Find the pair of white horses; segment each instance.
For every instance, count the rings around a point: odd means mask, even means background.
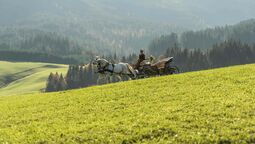
[[[131,66],[127,63],[119,63],[115,64],[111,63],[104,59],[97,57],[96,58],[93,63],[95,65],[97,65],[98,72],[96,72],[100,75],[98,75],[97,84],[101,84],[99,83],[103,81],[101,80],[105,80],[107,82],[105,83],[110,83],[113,81],[113,77],[115,77],[119,80],[117,81],[122,81],[122,77],[124,76],[128,78],[129,80],[134,79],[136,79],[137,75],[135,70],[134,70],[132,66]]]

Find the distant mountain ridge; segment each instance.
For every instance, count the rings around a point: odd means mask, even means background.
[[[124,54],[138,51],[138,49],[147,47],[149,42],[155,38],[163,34],[168,34],[172,32],[180,33],[189,30],[197,30],[218,25],[232,24],[250,18],[255,17],[255,1],[249,0],[225,0],[221,1],[203,0],[157,0],[159,1],[150,0],[65,0],[0,0],[0,32],[2,27],[18,29],[37,29],[48,32],[55,32],[60,33],[73,39],[80,42],[88,50],[92,49],[100,53],[103,49],[105,53],[115,53]],[[5,35],[9,36],[10,32]],[[12,29],[9,31],[16,31]]]
[[[0,5],[0,17],[2,20],[0,23],[8,23],[6,24],[14,23],[20,20],[23,20],[39,13],[48,13],[54,15],[62,16],[73,15],[73,18],[77,17],[89,19],[100,19],[119,20],[123,21],[128,20],[136,20],[165,23],[178,24],[183,26],[187,26],[186,22],[193,25],[193,27],[202,25],[206,26],[210,25],[212,26],[229,24],[233,24],[239,21],[255,17],[255,9],[254,11],[255,1],[251,0],[225,0],[221,1],[203,0],[159,0],[156,2],[153,0],[97,0],[93,1],[89,0],[39,0],[36,1],[32,0],[1,0]],[[69,19],[72,17],[64,17]]]
[[[155,39],[150,43],[148,48],[151,53],[158,55],[160,55],[169,48],[178,47],[180,47],[186,49],[194,49],[192,50],[198,49],[206,51],[206,50],[211,49],[217,45],[229,41],[234,41],[244,43],[247,45],[254,46],[255,42],[255,19],[252,19],[248,20],[242,21],[234,25],[221,26],[212,28],[209,28],[197,31],[187,31],[178,35],[174,33],[173,33],[169,35],[162,35],[162,36]],[[242,49],[241,47],[238,48]]]

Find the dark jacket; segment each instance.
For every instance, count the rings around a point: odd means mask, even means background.
[[[140,53],[139,56],[139,58],[136,64],[135,69],[138,69],[140,67],[140,63],[144,61],[145,59],[145,54],[144,53]]]
[[[141,62],[145,60],[145,54],[141,53],[139,56],[139,61]]]

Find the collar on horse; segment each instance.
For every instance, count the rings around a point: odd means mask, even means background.
[[[102,69],[102,71],[107,72],[114,73],[114,71],[115,65],[113,64],[107,63],[106,66],[105,65]],[[111,70],[108,68],[111,64],[112,66],[112,70]]]

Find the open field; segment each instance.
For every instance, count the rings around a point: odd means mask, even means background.
[[[50,64],[44,63],[19,63],[0,61],[0,96],[4,96],[21,94],[25,94],[39,92],[44,89],[46,85],[46,81],[51,71],[52,72],[59,72],[66,73],[67,69],[67,66],[63,65]]]
[[[94,87],[71,91],[56,93],[24,95],[5,97],[0,97],[0,143],[110,143],[255,143],[255,65],[239,66],[177,75],[140,80]]]

